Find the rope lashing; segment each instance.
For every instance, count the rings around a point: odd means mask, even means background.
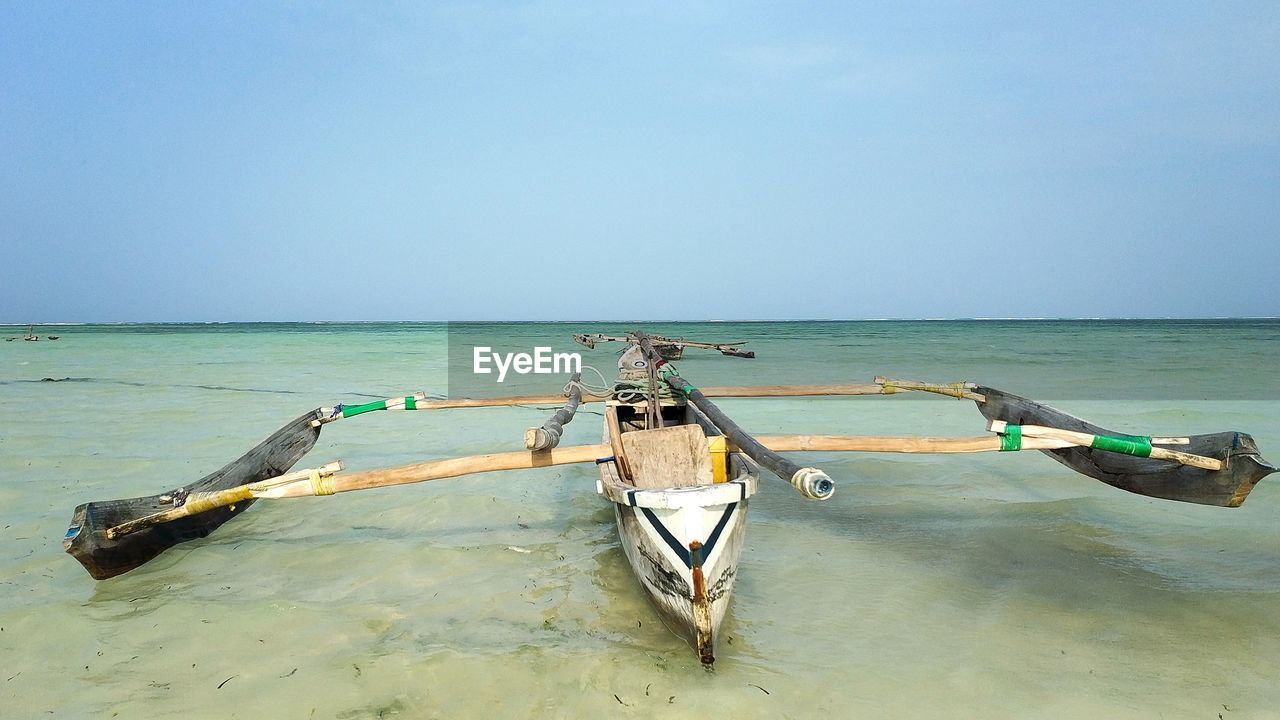
[[[613,398],[625,403],[634,403],[646,400],[649,396],[648,382],[630,381],[618,381],[613,387],[611,394]],[[675,391],[665,384],[659,384],[658,389],[658,398],[663,399],[675,398]]]
[[[320,470],[314,469],[309,471],[309,477],[310,485],[313,495],[318,496],[333,495],[335,492],[332,474],[322,473]]]
[[[600,384],[596,385],[588,384],[580,380],[571,380],[563,387],[563,394],[567,397],[571,395],[572,391],[575,387],[579,389],[583,396],[604,397],[608,397],[613,394],[614,389],[599,370],[592,366],[584,365],[581,369],[592,371],[600,380]]]

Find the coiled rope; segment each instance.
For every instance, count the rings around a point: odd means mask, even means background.
[[[576,386],[584,396],[600,397],[605,398],[611,397],[623,403],[636,403],[648,401],[650,394],[650,385],[647,370],[626,371],[620,371],[619,379],[610,384],[598,369],[585,364],[582,371],[591,371],[601,380],[599,385],[588,383],[581,380],[567,383],[562,390],[567,397]],[[668,400],[675,397],[675,393],[667,382],[657,383],[657,397],[661,400]]]

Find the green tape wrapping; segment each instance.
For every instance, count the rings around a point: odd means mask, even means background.
[[[1142,457],[1149,457],[1153,448],[1149,437],[1134,436],[1120,437],[1096,435],[1091,443],[1091,447],[1107,451]]]
[[[1004,432],[1000,434],[1001,445],[1000,450],[1002,452],[1020,450],[1022,445],[1022,430],[1020,425],[1007,425]]]
[[[678,371],[669,363],[665,363],[658,368],[658,373],[664,381],[673,376],[678,376]],[[687,396],[692,391],[697,389],[686,382],[684,386],[680,388],[680,392]]]
[[[407,396],[404,400],[405,401],[404,410],[416,410],[416,398],[412,396]]]
[[[380,400],[357,405],[344,406],[342,413],[342,418],[348,418],[368,412],[382,410],[386,410],[386,400]]]

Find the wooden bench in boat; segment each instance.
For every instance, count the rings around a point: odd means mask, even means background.
[[[713,484],[712,462],[705,433],[696,423],[649,430],[640,430],[621,433],[621,442],[632,476],[630,480],[635,487],[649,489],[695,486]]]

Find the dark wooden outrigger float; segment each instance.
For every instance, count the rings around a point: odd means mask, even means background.
[[[831,452],[958,453],[1039,450],[1076,471],[1123,490],[1150,497],[1224,507],[1239,507],[1259,480],[1278,469],[1262,459],[1252,437],[1239,431],[1166,438],[1128,435],[1111,431],[1031,400],[973,383],[940,384],[880,378],[869,384],[718,387],[697,388],[668,362],[673,347],[707,347],[732,355],[752,357],[732,343],[716,344],[652,337],[635,330],[624,337],[575,335],[584,345],[619,340],[631,344],[620,358],[618,379],[608,387],[590,387],[575,373],[562,394],[500,398],[430,399],[420,394],[363,404],[318,408],[295,419],[237,460],[191,484],[155,496],[85,503],[75,509],[63,546],[99,581],[136,569],[178,543],[206,536],[259,500],[317,496],[487,472],[595,462],[599,470],[598,493],[613,503],[623,549],[642,587],[670,628],[689,639],[704,664],[714,661],[716,634],[729,605],[745,535],[747,507],[763,469],[787,482],[806,498],[824,501],[833,495],[836,483],[820,469],[800,466],[779,452]],[[324,425],[376,410],[426,410],[564,403],[543,426],[525,431],[526,450],[439,460],[377,470],[344,473],[340,462],[300,471],[290,470],[314,445]],[[922,391],[975,401],[992,434],[965,438],[805,435],[751,436],[727,416],[710,398],[883,395]],[[605,420],[600,444],[559,448],[562,430],[583,403],[603,403]]]

